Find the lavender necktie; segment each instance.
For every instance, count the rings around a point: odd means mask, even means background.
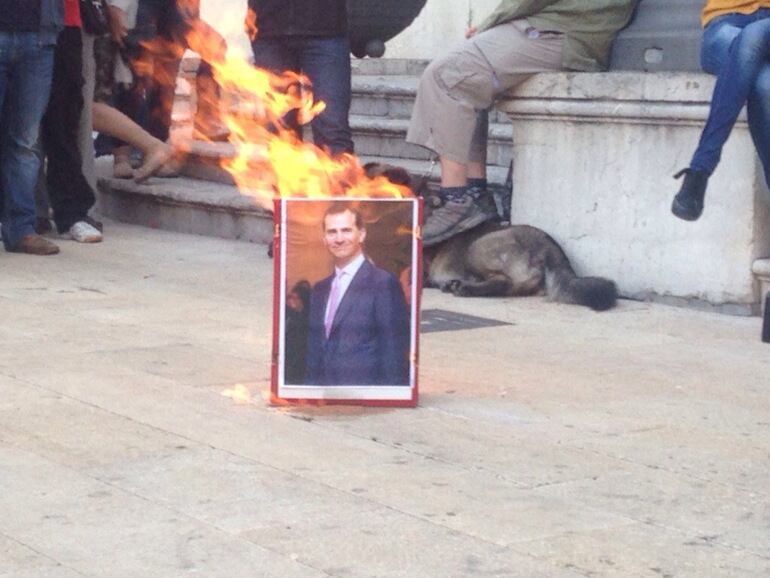
[[[346,272],[342,271],[335,276],[333,281],[329,297],[327,311],[325,321],[325,334],[328,339],[331,330],[336,312],[340,301],[341,293],[341,281]]]

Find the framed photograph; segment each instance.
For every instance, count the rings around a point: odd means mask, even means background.
[[[421,244],[418,233],[422,207],[418,199],[362,199],[341,197],[315,199],[301,198],[276,200],[274,214],[275,225],[274,256],[275,261],[272,392],[273,403],[335,403],[409,407],[417,405],[418,381],[419,304],[422,277]]]

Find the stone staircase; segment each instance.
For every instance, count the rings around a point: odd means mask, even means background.
[[[435,185],[439,170],[433,165],[431,152],[418,146],[406,143],[406,137],[419,79],[428,62],[402,59],[364,59],[353,61],[352,91],[353,95],[350,118],[356,152],[363,162],[378,162],[402,166],[413,174],[421,176],[430,173],[431,183]],[[488,163],[490,182],[504,184],[511,159],[512,126],[503,113],[494,110],[490,116]],[[196,63],[192,60],[187,62],[178,86],[174,112],[175,129],[183,131],[189,128],[193,98],[191,89]],[[231,182],[227,176],[218,175],[210,169],[216,155],[226,151],[226,147],[209,147],[195,145],[185,172],[196,178],[208,178]],[[308,129],[305,138],[313,140]]]
[[[207,143],[193,142],[182,171],[184,179],[152,179],[145,185],[109,178],[109,165],[101,162],[100,209],[102,213],[118,220],[177,231],[262,242],[270,240],[269,213],[248,198],[238,201],[238,193],[230,176],[219,167],[219,160],[233,151],[227,143]],[[437,187],[439,172],[430,151],[406,143],[405,138],[420,76],[428,62],[396,59],[364,59],[353,61],[353,98],[350,119],[357,154],[363,163],[378,162],[401,166],[415,176],[429,176],[428,186],[433,189]],[[502,185],[506,179],[511,157],[512,128],[503,113],[493,112],[490,117],[488,175],[491,183]],[[174,131],[180,133],[190,132],[194,103],[193,84],[198,61],[190,59],[184,62],[178,83],[173,115]]]

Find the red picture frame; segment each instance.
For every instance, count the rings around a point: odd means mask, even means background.
[[[274,278],[273,345],[270,400],[272,404],[309,404],[314,405],[337,404],[388,407],[414,407],[418,404],[419,382],[419,342],[420,302],[422,286],[422,245],[420,233],[422,218],[422,199],[294,198],[276,200],[274,204]],[[376,383],[350,383],[343,377],[345,383],[319,382],[311,375],[316,364],[302,362],[309,359],[318,359],[318,326],[312,320],[317,319],[323,284],[334,273],[334,261],[323,241],[325,216],[333,204],[338,208],[341,204],[355,209],[362,217],[367,237],[363,245],[367,263],[383,271],[378,278],[396,276],[408,311],[408,377],[396,384],[375,377]],[[322,348],[331,347],[334,335],[323,338]],[[352,301],[358,293],[349,290],[342,299]],[[359,284],[355,286],[359,292],[369,290]],[[390,277],[388,286],[393,293],[393,281]],[[382,333],[390,334],[391,330],[386,328]]]

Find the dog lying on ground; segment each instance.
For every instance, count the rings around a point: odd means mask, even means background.
[[[527,225],[505,225],[487,223],[453,237],[436,246],[424,249],[424,268],[427,273],[426,286],[438,288],[458,296],[523,296],[545,294],[554,301],[588,306],[599,312],[616,306],[617,290],[613,281],[598,277],[578,277],[560,246],[547,234],[541,230]]]
[[[596,311],[603,311],[616,306],[617,288],[613,281],[599,277],[578,277],[558,243],[542,230],[528,225],[505,225],[489,222],[478,227],[455,236],[435,246],[424,249],[425,286],[438,288],[458,296],[524,296],[545,294],[553,301],[587,306]],[[383,175],[396,184],[407,186],[419,194],[424,185],[415,182],[403,168],[371,163],[364,167],[369,176]],[[425,204],[428,215],[436,199]]]

